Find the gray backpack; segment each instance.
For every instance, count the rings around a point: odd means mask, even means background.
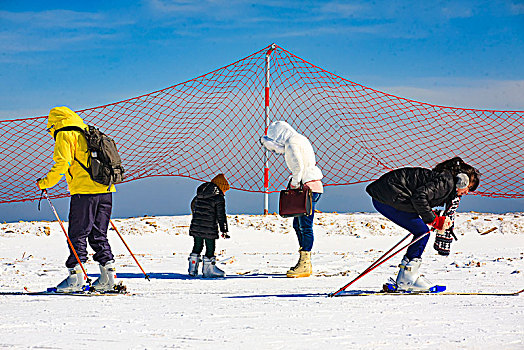
[[[88,162],[85,166],[75,156],[75,159],[89,174],[92,180],[98,183],[108,186],[108,189],[113,184],[121,183],[124,179],[124,169],[121,163],[121,159],[113,139],[101,132],[96,128],[90,125],[85,130],[79,127],[71,126],[56,130],[54,134],[55,139],[58,132],[63,131],[77,130],[82,132],[86,139],[89,153]]]

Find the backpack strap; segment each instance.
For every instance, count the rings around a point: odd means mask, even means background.
[[[76,126],[68,126],[59,129],[54,132],[54,138],[56,141],[57,134],[61,131],[80,131],[85,138],[85,130],[80,127]],[[90,169],[82,164],[75,156],[74,158],[86,172],[91,175]],[[89,154],[89,149],[88,152]]]
[[[74,161],[75,159],[86,172],[91,175],[91,173],[90,169],[85,166],[75,157],[74,156]]]
[[[85,130],[80,127],[76,126],[69,126],[58,129],[54,133],[54,137],[55,141],[58,133],[58,132],[63,131],[74,131],[72,130],[80,131],[85,137]]]

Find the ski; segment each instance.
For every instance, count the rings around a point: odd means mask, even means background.
[[[20,292],[8,291],[0,291],[0,296],[16,295],[37,296],[82,296],[86,297],[97,296],[109,296],[124,295],[128,295],[128,293],[108,292],[104,293],[92,292],[78,292],[70,293],[72,292],[66,293],[49,291],[31,292],[26,292],[18,291]]]
[[[15,295],[38,296],[99,296],[105,296],[126,295],[130,295],[127,291],[127,287],[120,282],[120,283],[114,286],[114,290],[102,292],[97,291],[90,286],[86,285],[82,291],[72,292],[58,292],[55,287],[48,288],[44,291],[30,292],[25,286],[23,291],[0,291],[0,295]]]
[[[513,292],[442,292],[420,291],[379,291],[353,290],[342,292],[336,295],[336,297],[341,296],[381,296],[389,296],[424,295],[460,295],[471,296],[475,295],[480,296],[517,296],[521,294],[524,290]]]

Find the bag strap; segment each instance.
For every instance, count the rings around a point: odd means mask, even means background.
[[[291,189],[291,182],[292,180],[290,179],[288,184],[287,187],[288,190]],[[302,181],[300,181],[300,185],[298,189],[301,189],[302,190],[304,186]]]

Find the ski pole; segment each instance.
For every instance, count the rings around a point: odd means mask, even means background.
[[[150,280],[150,279],[148,275],[147,275],[138,261],[132,252],[127,244],[124,240],[122,236],[117,229],[112,220],[110,220],[111,225],[112,227],[116,232],[124,244],[135,261],[145,276],[145,277],[149,282]]]
[[[403,250],[407,248],[420,240],[424,237],[428,235],[430,233],[429,231],[424,234],[420,236],[408,244],[400,248],[392,254],[383,260],[379,262],[380,263],[375,262],[363,272],[359,275],[353,280],[341,288],[337,291],[328,295],[328,296],[333,297],[343,291],[352,284],[368,273],[370,272],[388,260]],[[397,244],[397,245],[401,243],[402,241]],[[403,240],[407,238],[406,236]]]
[[[383,262],[380,261],[385,257],[411,235],[411,233],[407,235],[400,241],[391,248],[378,259],[375,261],[367,268],[360,274],[354,279],[336,292],[335,293],[331,293],[330,296],[334,296],[348,287],[352,284],[357,280],[366,274],[377,265],[379,265]]]
[[[76,251],[69,237],[61,220],[58,215],[56,210],[51,201],[48,195],[46,190],[42,190],[42,192],[45,196],[51,208],[61,227],[67,239],[69,245],[72,251],[84,274],[84,278],[88,284],[89,285],[91,285],[91,280],[88,276],[84,267],[78,256]]]
[[[410,233],[407,235],[401,240],[391,248],[373,263],[365,270],[361,273],[364,274],[366,274],[368,270],[373,268],[376,264],[380,264],[382,263],[381,260],[386,256],[409,237],[411,236],[411,233]]]

